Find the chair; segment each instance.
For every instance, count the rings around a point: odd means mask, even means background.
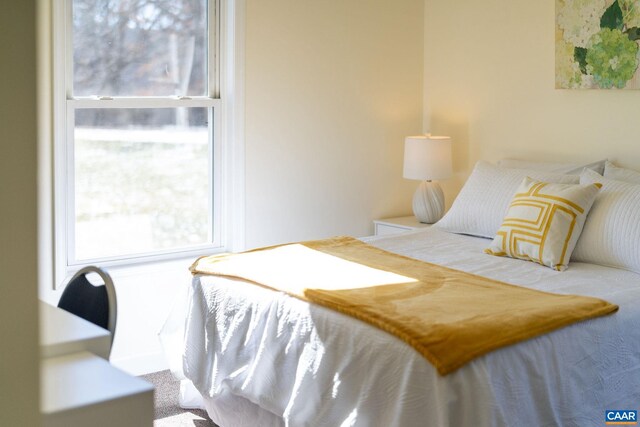
[[[109,351],[110,353],[115,333],[117,314],[117,302],[115,289],[113,281],[108,273],[99,267],[93,266],[87,266],[78,271],[71,279],[65,288],[58,303],[58,307],[65,310],[109,331],[111,335]],[[93,285],[86,276],[93,273],[98,274],[105,284],[97,285]]]

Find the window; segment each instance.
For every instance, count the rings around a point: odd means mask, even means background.
[[[231,183],[221,171],[226,168],[224,135],[226,123],[222,114],[224,97],[221,93],[223,45],[221,30],[221,5],[215,0],[66,0],[54,3],[54,145],[56,266],[67,275],[80,266],[95,262],[103,265],[131,263],[208,252],[225,247],[228,235],[222,229],[230,209],[223,209],[223,197]]]

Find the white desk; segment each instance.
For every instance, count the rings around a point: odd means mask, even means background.
[[[108,331],[72,314],[44,302],[40,301],[39,311],[40,315],[40,349],[42,358],[48,358],[83,351],[88,351],[108,361],[111,337]]]
[[[111,337],[108,331],[70,313],[41,301],[39,306],[40,320],[41,379],[40,400],[43,427],[71,427],[91,425],[93,427],[140,427],[153,425],[154,406],[152,385],[138,378],[130,376],[109,364],[108,360]]]
[[[69,427],[80,426],[103,427],[152,427],[154,414],[153,386],[140,378],[133,377],[115,368],[105,360],[87,352],[80,352],[41,360],[41,409],[43,427]]]

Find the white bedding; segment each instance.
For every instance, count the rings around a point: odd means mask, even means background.
[[[364,426],[369,427],[410,426],[603,426],[606,409],[637,409],[640,405],[640,274],[582,263],[571,263],[567,271],[557,272],[530,262],[486,255],[482,252],[490,240],[446,233],[433,227],[419,232],[372,239],[371,244],[401,254],[500,280],[541,290],[599,297],[621,306],[616,314],[579,323],[485,355],[443,377],[411,347],[385,332],[341,314],[251,284],[208,276],[196,276],[193,281],[184,348],[183,372],[201,392],[211,418],[222,427],[289,426]]]

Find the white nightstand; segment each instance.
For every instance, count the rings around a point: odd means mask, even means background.
[[[405,217],[385,218],[387,219],[374,220],[374,232],[376,236],[385,235],[397,234],[413,230],[430,227],[431,224],[420,223],[415,216],[403,216]]]

